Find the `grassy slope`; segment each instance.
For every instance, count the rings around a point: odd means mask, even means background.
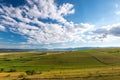
[[[47,52],[47,54],[46,54],[43,52],[26,52],[11,54],[4,55],[0,55],[0,68],[4,68],[7,71],[11,69],[15,69],[18,71],[24,71],[29,70],[42,71],[42,74],[35,75],[34,77],[45,78],[71,78],[82,77],[88,77],[88,80],[96,80],[96,76],[98,76],[99,80],[102,80],[103,78],[108,78],[104,80],[107,80],[115,77],[115,79],[114,80],[116,79],[116,77],[120,79],[119,75],[120,71],[120,67],[119,69],[120,63],[120,49],[116,49],[118,48],[114,49],[96,49],[76,51],[62,52]],[[114,74],[116,74],[116,75],[112,77],[110,76]],[[91,77],[88,76],[93,76]],[[87,80],[86,78],[84,79]],[[107,74],[107,77],[106,76]],[[100,77],[101,76],[103,77]]]
[[[88,68],[99,67],[106,66],[106,65],[100,62],[94,58],[93,57],[90,53],[89,51],[74,51],[72,52],[61,52],[61,54],[45,55],[40,55],[42,54],[37,52],[33,53],[27,53],[13,54],[0,56],[0,63],[2,66],[0,67],[3,67],[7,69],[8,68],[15,68],[19,71],[23,71],[27,69],[44,70],[63,69],[77,69]],[[51,54],[53,53],[48,53]]]

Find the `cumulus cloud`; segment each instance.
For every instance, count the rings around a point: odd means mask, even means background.
[[[54,0],[26,0],[27,3],[24,5],[16,7],[10,6],[9,7],[1,4],[0,11],[0,24],[2,24],[2,26],[0,26],[0,30],[5,30],[5,28],[7,28],[8,32],[11,32],[25,36],[26,36],[27,43],[32,44],[41,44],[58,43],[62,42],[77,41],[82,41],[85,35],[94,25],[87,24],[85,23],[76,24],[72,22],[68,22],[64,17],[70,14],[74,14],[75,12],[74,5],[69,3],[63,3],[62,5],[58,5]],[[46,20],[50,19],[51,21],[55,21],[55,23],[52,22],[48,23],[41,20],[41,19]]]
[[[116,24],[104,26],[101,28],[94,30],[93,33],[97,35],[95,36],[100,39],[108,38],[107,37],[107,36],[120,37],[120,23]]]

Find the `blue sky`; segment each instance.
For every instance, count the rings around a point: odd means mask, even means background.
[[[40,48],[51,48],[49,49],[55,48],[84,47],[111,47],[113,46],[118,47],[120,46],[119,41],[120,43],[120,1],[118,0],[0,0],[0,48],[35,48],[39,49]]]

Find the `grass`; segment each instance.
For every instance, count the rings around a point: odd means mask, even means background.
[[[1,80],[4,80],[10,78],[12,78],[8,80],[12,80],[13,78],[17,79],[16,78],[21,75],[21,71],[24,75],[24,77],[29,78],[33,78],[33,79],[37,78],[41,79],[39,78],[58,79],[63,79],[67,78],[73,80],[95,80],[119,80],[120,78],[120,49],[118,48],[113,48],[109,49],[96,49],[84,50],[76,51],[58,52],[22,52],[4,53],[0,53],[0,69],[2,69],[5,71],[2,71],[0,75],[0,79],[2,78],[6,78]],[[28,71],[32,71],[32,70],[36,72],[36,74],[32,75],[28,75],[24,72]],[[18,73],[20,75],[11,75],[14,73]],[[10,70],[14,70],[16,72],[10,72]],[[9,77],[5,77],[5,75],[7,76]],[[1,75],[4,74],[4,76]]]
[[[63,69],[78,69],[87,68],[98,67],[107,66],[102,63],[98,61],[91,56],[91,54],[90,54],[85,51],[79,52],[81,51],[74,51],[72,52],[61,52],[61,54],[45,55],[47,54],[39,55],[42,53],[26,53],[14,54],[2,55],[0,58],[0,64],[4,66],[2,67],[6,69],[10,68],[14,68],[18,71],[23,71],[27,69],[31,69],[44,70]]]

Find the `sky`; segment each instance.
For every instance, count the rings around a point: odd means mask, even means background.
[[[65,48],[86,47],[120,47],[120,0],[0,0],[0,48],[11,48],[32,49],[37,49],[46,48],[50,49],[57,48]]]

